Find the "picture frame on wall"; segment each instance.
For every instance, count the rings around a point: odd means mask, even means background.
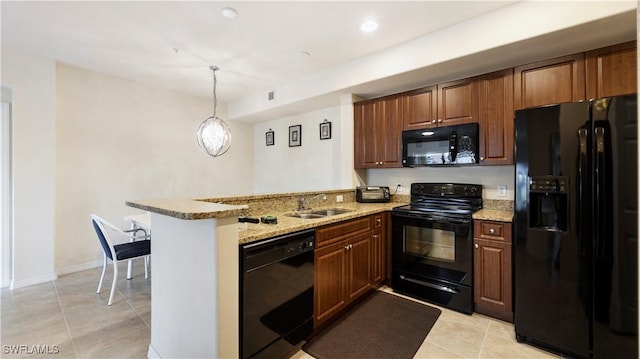
[[[275,142],[274,137],[275,136],[274,131],[270,129],[270,130],[265,133],[266,145],[267,146],[273,146]]]
[[[320,140],[332,139],[331,138],[331,122],[330,122],[325,119],[319,126],[320,132]]]
[[[296,125],[292,126],[289,126],[289,147],[294,147],[301,146],[301,125]]]

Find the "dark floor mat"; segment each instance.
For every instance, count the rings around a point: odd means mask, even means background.
[[[304,345],[303,350],[318,359],[345,359],[349,358],[366,359],[384,358],[412,359],[440,315],[441,310],[394,295],[379,291],[372,295]]]

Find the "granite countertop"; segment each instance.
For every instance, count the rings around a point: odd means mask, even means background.
[[[339,208],[351,210],[351,212],[315,219],[305,219],[286,216],[294,212],[296,200],[290,202],[280,199],[291,194],[282,194],[277,196],[272,195],[233,197],[214,199],[154,199],[127,201],[127,206],[184,220],[192,220],[231,217],[235,216],[239,217],[246,216],[257,218],[268,215],[277,217],[278,224],[249,223],[247,222],[239,223],[238,242],[242,244],[307,229],[311,229],[322,226],[368,215],[389,211],[395,207],[406,205],[409,199],[407,196],[396,201],[387,203],[361,203],[350,201],[312,206],[311,210],[319,210],[333,208]],[[513,221],[513,201],[507,201],[485,200],[485,208],[473,214],[473,219],[509,222]],[[266,199],[268,201],[263,203],[251,201]],[[235,204],[222,204],[221,201]],[[250,203],[250,206],[241,203]]]
[[[241,216],[245,215],[248,207],[247,205],[230,205],[190,199],[151,199],[147,200],[126,201],[126,205],[131,207],[180,219],[187,220],[192,220],[216,218],[220,218],[234,216]]]
[[[314,219],[304,219],[286,216],[289,213],[293,213],[293,211],[274,213],[265,213],[262,215],[272,215],[277,217],[278,224],[267,224],[240,223],[240,228],[238,237],[240,245],[242,244],[306,229],[310,229],[325,225],[373,214],[388,211],[395,207],[407,204],[405,203],[392,202],[386,203],[367,203],[349,202],[336,205],[312,207],[312,210],[320,210],[330,208],[339,208],[350,209],[354,211],[327,217]],[[247,229],[243,229],[245,224]],[[259,218],[261,216],[254,216]]]
[[[484,220],[498,221],[507,222],[512,222],[514,214],[512,210],[492,209],[481,209],[473,214],[473,219]]]

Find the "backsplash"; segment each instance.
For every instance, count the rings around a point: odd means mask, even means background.
[[[355,190],[330,190],[326,191],[299,192],[255,195],[198,199],[209,202],[220,202],[231,205],[248,205],[248,216],[258,216],[273,213],[292,211],[297,210],[300,197],[304,197],[308,200],[314,196],[321,194],[327,194],[327,201],[322,201],[322,198],[317,198],[307,203],[308,208],[334,206],[338,207],[343,203],[355,202]],[[343,196],[343,202],[337,202],[337,196]]]
[[[487,199],[483,199],[483,209],[488,209],[506,211],[513,211],[514,209],[514,201],[510,200],[501,200]]]

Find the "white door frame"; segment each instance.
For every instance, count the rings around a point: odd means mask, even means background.
[[[10,286],[13,272],[13,240],[12,211],[13,207],[12,194],[11,153],[11,90],[3,86],[1,89],[0,126],[0,229],[0,287],[4,288]]]

